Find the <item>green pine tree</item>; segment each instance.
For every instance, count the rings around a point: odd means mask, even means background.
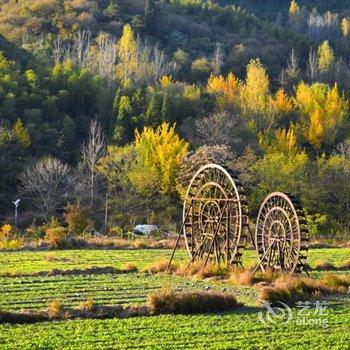
[[[113,141],[119,145],[123,145],[131,141],[132,137],[132,133],[133,131],[131,125],[133,111],[130,100],[128,96],[122,96],[120,99],[115,130],[114,129]]]
[[[149,101],[148,106],[146,112],[146,123],[149,125],[156,125],[158,124],[159,116],[159,110],[158,101],[155,94],[153,94]]]
[[[161,113],[162,121],[169,121],[170,119],[170,115],[169,110],[170,112],[170,106],[168,94],[165,94],[163,98],[161,110]]]

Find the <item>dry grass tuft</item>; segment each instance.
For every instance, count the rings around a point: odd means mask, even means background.
[[[235,284],[242,286],[251,286],[253,283],[253,276],[251,271],[250,270],[234,269],[233,269],[230,274],[229,280]]]
[[[171,290],[163,290],[150,294],[148,297],[147,304],[151,313],[156,314],[191,314],[224,311],[237,308],[238,304],[236,299],[232,294],[215,291],[202,291],[196,292],[192,291],[186,292],[178,292]]]
[[[148,269],[149,274],[165,273],[165,270],[166,272],[169,261],[167,260],[161,260],[152,264]],[[178,266],[177,265],[172,263],[169,268],[167,272],[167,273],[172,274],[176,272],[178,268]]]
[[[96,307],[95,303],[94,303],[92,298],[89,298],[85,301],[81,302],[78,306],[78,310],[89,312],[94,312],[96,308]]]
[[[126,273],[130,273],[137,272],[138,270],[137,266],[136,266],[133,264],[128,262],[124,264],[123,265],[121,269],[121,271],[122,271]]]
[[[337,294],[349,292],[350,280],[350,276],[346,275],[340,275],[328,274],[317,280],[310,278],[303,278],[287,275],[282,276],[275,281],[273,285],[260,289],[259,294],[259,300],[264,301],[268,301],[273,304],[277,302],[284,302],[289,304],[293,304],[297,301],[302,300],[306,300],[315,296],[330,294]]]
[[[52,301],[47,311],[49,318],[54,318],[58,316],[63,310],[62,305],[60,301],[61,300],[56,299]]]

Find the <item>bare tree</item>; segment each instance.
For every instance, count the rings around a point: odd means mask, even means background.
[[[291,54],[290,54],[287,67],[285,71],[289,78],[289,79],[293,80],[297,79],[300,73],[299,64],[299,59],[297,55],[296,54],[294,49],[292,49]]]
[[[116,54],[117,50],[115,42],[106,36],[104,36],[98,40],[97,50],[98,50],[97,56],[98,62],[98,74],[102,77],[106,79],[110,88],[112,86],[115,79],[115,70]]]
[[[59,35],[54,39],[53,46],[53,56],[55,63],[56,64],[60,63],[63,57],[64,53],[62,41]]]
[[[223,112],[214,114],[195,120],[195,133],[193,143],[197,146],[208,146],[225,145],[233,148],[234,149],[241,147],[242,141],[240,137],[239,124],[239,120],[236,115],[228,112]]]
[[[220,43],[216,43],[216,45],[212,61],[212,65],[213,71],[215,75],[219,75],[220,74],[223,63],[224,58],[224,54],[222,48],[222,44]]]
[[[316,52],[311,48],[310,48],[308,60],[308,72],[311,80],[312,82],[315,78],[317,74],[318,70],[318,60]]]
[[[106,139],[100,124],[96,119],[92,119],[90,124],[88,141],[82,145],[81,150],[82,160],[78,165],[77,174],[78,182],[81,186],[86,184],[89,189],[90,199],[90,205],[92,211],[94,206],[95,190],[95,186],[97,174],[97,164],[101,157],[105,155],[106,147]]]
[[[68,200],[72,189],[72,179],[69,167],[57,159],[49,157],[40,160],[31,167],[29,167],[21,174],[20,178],[22,185],[22,190],[24,194],[45,217],[47,217],[55,213],[56,210],[61,209]]]
[[[165,64],[164,66],[165,61],[165,57],[164,52],[160,50],[158,44],[156,44],[153,49],[153,54],[154,60],[153,64],[154,68],[154,82],[157,83],[159,79],[165,72]]]
[[[89,31],[83,30],[79,30],[75,39],[73,45],[74,58],[77,65],[80,67],[84,66],[90,50],[91,40],[91,34]]]

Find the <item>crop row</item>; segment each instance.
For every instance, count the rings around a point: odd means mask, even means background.
[[[319,318],[313,318],[314,322],[307,325],[301,325],[297,323],[299,319],[295,311],[291,321],[287,324],[277,324],[270,327],[264,326],[259,320],[255,312],[241,312],[217,315],[175,316],[159,316],[138,318],[105,320],[78,320],[74,321],[12,326],[6,325],[0,325],[0,347],[6,349],[20,348],[25,349],[71,349],[75,348],[96,349],[116,348],[121,349],[186,349],[191,348],[204,349],[231,349],[235,348],[256,349],[294,349],[305,348],[314,349],[318,348],[341,349],[348,348],[350,337],[348,330],[350,322],[350,308],[328,308],[326,315],[318,316],[327,321],[328,328],[323,328],[322,323],[315,323]]]
[[[151,264],[156,261],[170,258],[171,250],[60,250],[55,251],[42,251],[1,252],[0,255],[0,274],[11,273],[30,273],[55,269],[87,268],[93,266],[109,266],[120,267],[126,262],[130,262],[136,265],[140,270],[144,270]],[[311,266],[315,266],[318,261],[328,261],[338,266],[350,259],[350,248],[343,249],[313,249],[309,251],[309,257],[308,261]],[[256,257],[254,251],[249,250],[244,253],[244,258],[243,262],[246,267],[256,263]],[[187,261],[187,254],[185,250],[179,250],[176,254],[176,261]]]
[[[169,287],[181,290],[195,289],[200,290],[211,288],[229,290],[241,295],[242,289],[233,286],[223,285],[215,285],[214,283],[203,281],[195,281],[181,277],[137,274],[133,274],[110,274],[83,276],[68,276],[34,277],[0,278],[0,309],[12,311],[23,309],[45,309],[55,299],[61,300],[62,304],[70,307],[75,306],[88,298],[92,298],[96,303],[105,305],[122,304],[139,304],[144,303],[148,294],[158,289]],[[253,302],[255,294],[251,289],[245,289],[241,299],[247,302]]]

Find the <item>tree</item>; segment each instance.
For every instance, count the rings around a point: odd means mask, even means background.
[[[290,192],[299,197],[303,192],[303,188],[307,182],[309,161],[307,154],[302,152],[297,154],[269,153],[255,163],[253,167],[253,171],[256,185],[252,187],[252,192],[250,196],[250,202],[253,208],[257,208],[265,196],[269,193],[275,191]]]
[[[293,16],[299,13],[300,12],[300,8],[296,1],[294,0],[292,0],[290,4],[289,11],[290,16]]]
[[[157,8],[154,0],[146,0],[143,18],[144,23],[146,31],[150,34],[154,34],[156,32],[157,26],[157,20],[156,16]]]
[[[344,37],[347,37],[349,35],[350,29],[350,22],[348,18],[344,17],[341,23],[342,33]]]
[[[113,137],[113,141],[118,144],[122,145],[130,141],[132,136],[132,132],[131,121],[133,115],[133,111],[130,100],[128,96],[121,96],[119,103],[116,124]]]
[[[260,128],[269,126],[272,123],[268,120],[270,112],[271,102],[269,86],[269,79],[265,67],[261,63],[259,59],[251,60],[247,67],[247,71],[245,84],[240,88],[240,103],[243,114],[244,114],[250,117],[255,116],[254,120]]]
[[[161,110],[161,114],[162,120],[163,122],[168,121],[171,119],[170,116],[170,103],[168,94],[166,93],[163,98]]]
[[[121,37],[117,44],[117,50],[119,61],[117,68],[117,72],[124,84],[128,84],[131,77],[132,72],[136,70],[137,64],[137,45],[132,28],[129,24],[125,24],[123,28],[123,32]]]
[[[284,90],[285,89],[279,89],[276,93],[273,101],[273,105],[275,110],[277,114],[288,114],[293,108],[292,100],[287,95]]]
[[[221,71],[222,66],[224,61],[224,53],[222,48],[222,44],[218,43],[216,43],[215,49],[212,60],[212,64],[213,72],[215,75],[219,75]]]
[[[329,43],[327,39],[319,46],[318,51],[318,64],[319,70],[323,72],[328,70],[333,66],[335,59],[334,53],[332,48]]]
[[[33,205],[40,211],[39,215],[43,215],[47,219],[50,215],[54,215],[56,210],[63,209],[64,204],[68,201],[72,193],[73,185],[69,167],[56,158],[47,157],[36,162],[33,166],[29,166],[21,175],[20,177],[22,184],[22,190],[27,198],[32,201]]]
[[[187,152],[189,147],[188,143],[180,138],[175,131],[175,125],[171,126],[167,123],[164,123],[155,129],[146,126],[141,133],[136,130],[134,143],[136,152],[135,161],[135,165],[129,174],[131,181],[134,185],[141,193],[150,194],[156,192],[167,194],[173,194],[176,192],[177,180],[177,176],[180,166],[181,161]]]
[[[78,187],[83,187],[80,192],[84,193],[88,187],[89,188],[90,206],[92,212],[94,208],[95,190],[97,173],[97,167],[99,160],[103,157],[105,153],[106,143],[106,139],[100,124],[96,119],[92,119],[90,123],[89,132],[89,136],[87,142],[82,145],[81,150],[81,160],[78,166],[78,178],[79,180]]]
[[[29,134],[27,130],[24,126],[21,120],[22,119],[17,119],[13,127],[13,131],[15,136],[23,147],[26,148],[28,148],[31,144],[31,139]]]
[[[160,110],[159,106],[158,99],[155,93],[153,93],[149,101],[146,112],[145,117],[146,115],[146,120],[148,125],[156,125],[160,118],[159,110]]]

